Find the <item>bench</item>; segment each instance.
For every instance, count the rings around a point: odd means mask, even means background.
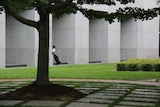
[[[28,65],[24,64],[6,64],[6,68],[15,67],[26,67]]]
[[[101,63],[103,61],[91,61],[88,63]]]
[[[67,64],[69,63],[66,62],[62,62],[59,64],[58,65]],[[53,64],[53,65],[57,65],[58,64],[54,63]]]

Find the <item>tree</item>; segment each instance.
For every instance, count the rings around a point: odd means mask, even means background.
[[[159,14],[160,8],[156,8],[145,10],[141,8],[134,7],[133,9],[132,7],[118,8],[116,12],[110,13],[106,11],[99,11],[91,9],[83,8],[82,5],[85,4],[96,4],[111,5],[109,6],[114,5],[118,2],[122,4],[134,3],[136,1],[132,0],[76,0],[27,0],[0,0],[0,12],[5,11],[6,13],[11,15],[20,22],[29,26],[33,27],[38,30],[39,36],[39,47],[38,58],[37,75],[36,82],[34,82],[38,85],[46,85],[50,84],[49,79],[48,69],[49,57],[49,14],[52,14],[58,17],[60,17],[64,14],[77,13],[75,12],[79,11],[84,14],[87,18],[91,19],[92,18],[99,18],[99,19],[103,18],[111,23],[116,19],[120,20],[118,21],[123,21],[127,18],[133,18],[137,19],[146,20],[151,19],[155,17]],[[38,13],[40,17],[41,18],[37,21],[26,19],[26,18],[19,15],[18,13],[28,9],[35,9]]]

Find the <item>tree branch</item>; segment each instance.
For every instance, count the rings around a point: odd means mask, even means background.
[[[38,28],[38,22],[31,20],[25,18],[19,15],[12,6],[8,5],[6,5],[6,9],[8,13],[9,12],[14,18],[20,22],[29,26],[31,26],[35,28]]]

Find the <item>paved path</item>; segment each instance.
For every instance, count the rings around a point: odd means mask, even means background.
[[[138,84],[149,85],[160,86],[160,82],[156,82],[153,80],[139,81],[135,81],[121,80],[110,80],[96,79],[51,79],[51,81],[57,81],[55,80],[60,81],[83,81],[96,82],[108,82],[121,83],[125,83]]]
[[[160,84],[159,82],[155,82],[151,80],[147,81],[141,81],[111,80],[103,80],[83,79],[51,79],[51,81],[74,81],[74,83],[72,82],[66,82],[66,86],[74,87],[76,89],[84,93],[88,94],[86,97],[73,102],[67,103],[69,102],[63,101],[39,101],[35,100],[31,101],[13,100],[0,100],[0,107],[7,107],[11,106],[20,107],[159,107],[160,103]],[[26,81],[34,81],[34,79],[9,79],[5,80],[0,80],[0,82],[4,82],[0,85],[0,94],[2,94],[12,90],[11,87],[17,87],[27,83]],[[85,83],[85,84],[80,81],[89,81]],[[91,83],[93,82],[98,82],[96,83]],[[144,85],[139,85],[139,84],[143,84]],[[78,86],[80,87],[75,87]]]
[[[56,78],[54,79],[50,79],[50,81],[80,81],[78,82],[82,81],[97,82],[110,82],[119,83],[123,83],[138,84],[149,85],[160,86],[160,82],[155,82],[153,78],[153,80],[149,80],[137,81],[121,80],[111,80],[97,79],[66,79],[60,78]],[[33,81],[36,79],[4,79],[0,80],[0,82],[11,81]]]

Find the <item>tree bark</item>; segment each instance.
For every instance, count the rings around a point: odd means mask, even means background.
[[[40,13],[40,18],[38,30],[39,34],[39,44],[38,59],[38,64],[37,73],[36,84],[39,85],[46,85],[50,84],[49,79],[49,68],[48,70],[49,66],[48,68],[49,64],[49,13],[45,12],[45,15],[44,13]]]

